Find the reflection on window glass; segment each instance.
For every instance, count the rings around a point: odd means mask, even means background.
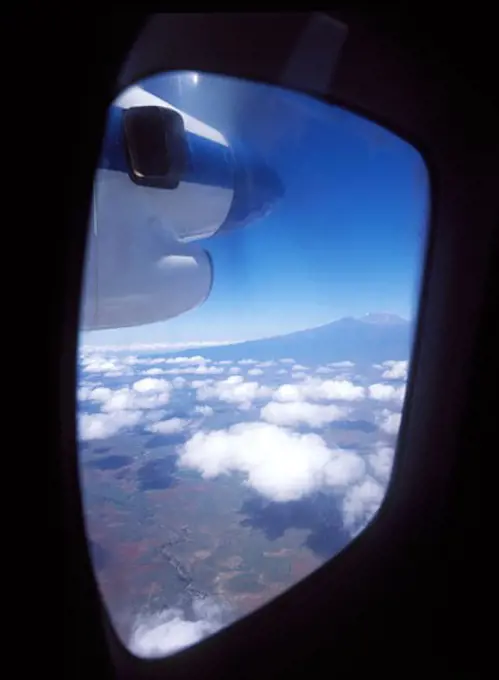
[[[429,184],[422,158],[409,144],[364,118],[293,92],[232,79],[192,73],[175,73],[153,77],[124,92],[111,106],[95,184],[87,250],[79,358],[79,454],[87,532],[98,582],[115,628],[126,645],[139,656],[163,656],[193,644],[271,600],[341,551],[369,522],[381,504],[389,480],[404,399],[421,270]]]

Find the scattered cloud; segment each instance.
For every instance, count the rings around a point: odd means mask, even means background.
[[[248,375],[256,376],[263,375],[264,373],[264,371],[262,369],[258,368],[254,368],[249,370],[248,371]]]
[[[246,484],[270,500],[283,502],[299,499],[324,486],[343,488],[363,478],[365,471],[365,464],[361,457],[350,451],[329,448],[321,437],[315,434],[299,434],[272,424],[254,422],[237,424],[226,430],[216,430],[208,432],[197,432],[180,450],[179,465],[200,471],[205,478],[212,478],[233,472],[243,473],[246,477]]]
[[[184,430],[188,426],[189,422],[188,420],[179,418],[172,418],[170,419],[156,422],[149,426],[149,431],[154,433],[163,434],[168,434],[180,432]]]
[[[90,400],[91,394],[95,388],[91,386],[87,385],[83,385],[78,388],[77,393],[77,400],[80,401],[85,401]]]
[[[217,374],[221,374],[224,372],[224,368],[213,365],[208,366],[204,364],[194,366],[180,367],[172,369],[168,369],[163,372],[166,374],[171,374],[175,375],[186,374],[200,375]]]
[[[82,370],[86,373],[112,373],[117,376],[121,375],[127,372],[127,368],[123,363],[116,359],[112,359],[96,355],[92,355],[88,357],[84,357],[81,361]]]
[[[139,411],[116,411],[111,413],[83,414],[79,416],[78,429],[79,438],[83,441],[98,439],[105,439],[115,435],[123,431],[134,427],[138,425],[142,419],[143,414]]]
[[[304,382],[297,385],[288,384],[282,385],[274,392],[274,399],[278,401],[286,401],[309,400],[316,401],[327,400],[332,401],[336,400],[353,401],[362,400],[365,396],[365,390],[362,386],[358,386],[347,380],[323,380],[319,378],[309,378]]]
[[[211,384],[213,383],[213,379],[208,379],[204,380],[193,380],[191,384],[191,386],[195,389],[197,389],[206,385]]]
[[[402,402],[405,396],[406,386],[404,385],[397,387],[388,384],[376,383],[368,387],[369,398],[381,401],[397,401]]]
[[[207,405],[196,405],[194,410],[196,414],[197,412],[205,417],[213,416],[212,415],[214,414],[214,410],[211,406]]]
[[[158,375],[163,374],[163,369],[161,369],[157,367],[153,367],[144,371],[144,374],[147,375]]]
[[[393,412],[385,409],[378,415],[377,419],[380,429],[388,434],[393,435],[397,434],[400,426],[401,418],[401,414],[398,412]]]
[[[212,360],[199,355],[191,357],[182,357],[184,356],[177,357],[165,358],[163,363],[170,364],[180,364],[184,365],[189,364],[202,364],[210,362]]]
[[[271,402],[261,409],[261,416],[264,420],[278,425],[289,426],[307,425],[314,428],[321,427],[329,423],[347,418],[349,414],[349,410],[345,408],[332,405],[325,405],[313,404],[302,401],[294,401],[285,403]]]
[[[134,343],[123,345],[84,345],[80,346],[80,352],[85,355],[94,353],[125,352],[172,352],[190,349],[199,349],[207,347],[224,346],[235,344],[239,341],[225,340],[218,341],[194,341],[175,343]]]
[[[163,379],[153,378],[147,377],[149,378],[144,378],[138,381],[133,384],[133,388],[136,392],[143,393],[155,393],[167,391],[170,389],[170,383]]]
[[[79,436],[82,441],[104,439],[140,426],[150,432],[165,434],[187,431],[191,422],[197,423],[186,444],[178,447],[178,465],[197,470],[207,478],[236,472],[244,476],[246,484],[268,500],[282,502],[300,499],[320,489],[331,489],[337,499],[345,529],[354,536],[368,523],[381,504],[393,465],[394,449],[382,441],[373,444],[369,451],[361,456],[354,451],[331,447],[319,434],[292,431],[301,427],[320,428],[352,416],[352,406],[366,398],[380,402],[374,416],[380,441],[398,433],[401,417],[400,410],[405,394],[405,384],[380,382],[364,387],[365,377],[338,370],[352,368],[353,362],[334,362],[315,368],[314,378],[306,374],[307,367],[294,363],[293,359],[260,362],[252,359],[212,361],[200,355],[193,357],[129,356],[111,357],[94,352],[81,356],[82,379],[78,391],[78,399],[87,410],[100,408],[100,413],[83,413],[78,419]],[[132,648],[142,656],[161,656],[191,644],[218,629],[218,619],[206,613],[193,618],[180,609],[173,608],[147,619],[142,618],[134,629]],[[215,412],[210,401],[222,402],[242,411],[259,406],[260,422],[243,422],[228,428],[204,431]],[[408,361],[389,361],[376,365],[383,380],[406,381]],[[288,383],[272,387],[257,381],[269,367],[276,367],[273,376],[290,376],[279,381]],[[191,420],[185,417],[171,417],[171,402],[180,404],[185,393]],[[105,381],[103,377],[133,375],[122,381]],[[245,365],[249,369],[245,378],[240,372]],[[219,405],[217,410],[226,412],[228,407]],[[369,409],[376,405],[366,402]]]
[[[372,518],[380,506],[385,493],[385,488],[372,477],[368,476],[361,481],[351,486],[347,491],[342,502],[342,514],[344,527],[353,535],[358,534],[367,524]]]
[[[89,423],[96,422],[95,428],[114,428],[113,423],[124,422],[118,427],[119,431],[126,427],[127,420],[125,417],[122,422],[117,418],[113,420],[109,418],[103,418],[104,414],[126,411],[134,412],[146,409],[156,409],[167,404],[170,400],[171,384],[165,380],[148,377],[135,382],[131,387],[124,387],[114,390],[107,387],[82,388],[78,395],[81,400],[101,403],[102,414],[90,414],[84,420],[86,431],[90,427]],[[132,425],[136,425],[139,421],[129,418]]]
[[[147,616],[143,615],[136,619],[128,645],[133,654],[142,658],[157,658],[169,655],[191,646],[208,636],[220,630],[226,623],[226,614],[227,610],[210,598],[202,600],[194,600],[192,607],[193,615],[190,619],[181,608],[171,608]]]
[[[377,480],[385,484],[388,483],[393,465],[394,453],[394,448],[386,445],[382,443],[378,443],[375,447],[373,453],[368,455],[368,461],[373,473]]]
[[[398,379],[407,380],[408,365],[408,361],[387,361],[382,364],[387,369],[382,373],[382,377],[386,379]]]
[[[242,376],[235,376],[210,384],[205,384],[197,389],[197,401],[219,400],[229,403],[237,404],[240,408],[247,409],[251,407],[253,401],[257,399],[268,398],[272,395],[272,390],[268,387],[260,385],[258,382],[245,382]]]
[[[210,362],[211,360],[200,355],[197,355],[192,357],[180,356],[176,357],[160,356],[144,356],[131,355],[122,357],[122,363],[131,366],[141,366],[143,365],[156,367],[162,365],[173,366],[177,365],[181,366],[205,364]]]

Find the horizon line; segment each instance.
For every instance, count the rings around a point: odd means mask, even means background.
[[[359,317],[347,316],[338,317],[320,325],[297,329],[289,332],[239,340],[190,341],[180,342],[154,342],[150,343],[144,342],[137,342],[120,345],[120,344],[97,345],[89,344],[80,345],[78,351],[83,353],[91,351],[95,352],[102,351],[133,351],[137,352],[156,351],[167,351],[172,352],[184,350],[199,349],[210,347],[215,347],[228,346],[282,337],[295,333],[310,330],[319,329],[342,320],[350,319],[361,321],[366,317],[373,316],[385,316],[395,317],[406,323],[410,323],[410,319],[407,319],[397,314],[386,312],[370,312]]]

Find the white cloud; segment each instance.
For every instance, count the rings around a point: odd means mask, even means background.
[[[334,369],[326,366],[320,366],[316,369],[316,373],[321,374],[326,374],[333,373],[334,371]]]
[[[146,365],[153,366],[166,363],[164,357],[140,357],[133,355],[129,356],[125,357],[124,356],[122,360],[124,364],[132,366],[139,365]]]
[[[277,372],[277,374],[281,375],[289,373],[287,369],[279,369]]]
[[[213,415],[214,411],[214,409],[208,405],[197,405],[194,410],[195,412],[200,414],[206,417]]]
[[[208,366],[204,364],[199,364],[201,365],[193,366],[182,367],[171,369],[165,370],[164,373],[167,374],[171,374],[175,375],[186,374],[205,375],[210,374],[221,374],[225,371],[222,367],[218,367],[214,365]]]
[[[156,367],[161,365],[185,367],[192,366],[204,365],[210,362],[212,360],[199,355],[191,357],[180,356],[178,357],[169,357],[161,356],[157,357],[145,356],[138,357],[140,356],[130,355],[132,356],[123,357],[122,360],[123,364],[130,366],[144,365],[149,366],[153,366],[156,374]]]
[[[235,344],[239,341],[227,340],[220,340],[218,341],[194,341],[171,343],[135,343],[119,345],[84,345],[80,347],[80,351],[84,354],[90,354],[96,352],[122,352],[126,351],[133,352],[149,352],[164,351],[168,352],[181,351],[189,349],[200,349],[205,347],[225,346]]]
[[[142,419],[143,414],[139,411],[117,411],[112,413],[82,414],[79,418],[79,426],[78,428],[79,438],[84,441],[99,439],[104,439],[115,435],[124,430],[129,429],[139,424]]]
[[[176,376],[172,381],[172,386],[178,389],[185,387],[187,383],[186,379],[180,376]]]
[[[110,359],[102,356],[92,355],[88,357],[85,357],[82,361],[82,368],[85,373],[112,373],[116,375],[121,375],[126,372],[126,367],[118,359]]]
[[[133,654],[142,658],[154,658],[167,656],[192,645],[221,629],[224,625],[224,616],[225,610],[209,598],[202,600],[194,600],[193,607],[194,620],[188,618],[182,609],[178,608],[167,609],[151,615],[137,617],[128,645]]]
[[[192,373],[200,375],[209,374],[219,374],[223,373],[224,369],[219,367],[213,366],[207,366],[201,365],[196,368],[191,370],[189,369],[185,369],[184,372],[188,373]]]
[[[297,363],[295,363],[292,367],[291,371],[301,371],[308,370],[308,367]]]
[[[108,413],[127,410],[131,411],[145,409],[153,409],[167,404],[170,398],[171,386],[166,380],[148,377],[135,382],[132,387],[125,387],[115,390],[105,387],[98,387],[82,394],[89,401],[100,402],[102,411]]]
[[[356,401],[363,399],[365,395],[364,387],[355,385],[351,382],[346,380],[323,380],[319,378],[309,378],[304,382],[297,385],[286,384],[279,387],[274,394],[274,400],[281,401],[311,400],[315,401],[328,400]]]
[[[378,509],[383,499],[385,491],[384,487],[371,477],[369,475],[360,482],[353,485],[346,493],[342,503],[342,515],[344,527],[354,535],[358,534],[367,524]]]
[[[393,465],[394,453],[394,449],[382,443],[378,443],[375,448],[374,452],[368,455],[368,461],[375,477],[382,483],[387,484],[390,476]]]
[[[114,391],[110,397],[102,406],[102,411],[107,412],[127,410],[148,409],[155,409],[168,403],[170,398],[169,390],[162,393],[152,393],[140,394],[131,389],[125,387],[121,389]]]
[[[237,363],[241,365],[248,365],[255,364],[259,363],[255,360],[249,359],[241,359],[243,360],[239,360]]]
[[[212,384],[213,383],[213,379],[208,379],[204,380],[193,380],[191,384],[191,386],[195,389],[197,389],[206,385]]]
[[[308,377],[307,373],[306,373],[302,371],[296,371],[298,372],[293,372],[291,376],[292,379],[302,380],[307,378]]]
[[[282,502],[299,499],[324,486],[343,488],[362,478],[365,471],[365,462],[353,452],[329,448],[321,437],[315,434],[296,434],[287,429],[264,423],[240,423],[226,430],[217,430],[206,433],[198,431],[180,450],[179,465],[198,470],[208,479],[238,471],[246,475],[246,483],[268,499]]]
[[[228,374],[237,374],[241,373],[241,369],[242,370],[240,367],[234,366],[235,367],[231,367],[228,372],[230,373]]]
[[[255,368],[248,370],[248,375],[256,376],[265,374],[264,373],[264,371],[262,369],[258,368]]]
[[[197,401],[207,401],[215,399],[229,403],[236,404],[241,408],[246,409],[250,408],[254,400],[271,397],[272,389],[261,385],[257,382],[245,382],[242,376],[235,376],[210,384],[206,384],[197,389]]]
[[[368,392],[371,399],[382,401],[397,401],[402,402],[405,396],[406,389],[405,385],[398,387],[391,385],[379,383],[368,386]]]
[[[354,363],[350,361],[340,361],[336,362],[331,362],[327,365],[335,368],[344,368],[353,367]]]
[[[275,392],[273,398],[278,401],[283,402],[287,402],[298,401],[302,399],[303,395],[303,385],[285,384],[279,387]]]
[[[220,365],[229,365],[233,363],[233,360],[223,360],[216,362]]]
[[[290,358],[283,358],[279,360],[281,362],[279,363],[289,364],[293,364],[295,363],[294,359]]]
[[[361,386],[357,386],[347,380],[332,380],[316,381],[314,378],[306,387],[309,397],[317,399],[338,400],[355,401],[363,399],[365,395],[365,389]]]
[[[271,367],[276,365],[276,362],[272,360],[269,361],[261,362],[258,363],[258,367],[261,368],[266,368]]]
[[[349,414],[349,410],[345,408],[332,405],[325,405],[313,404],[301,401],[294,401],[285,403],[271,402],[264,407],[261,411],[261,417],[265,420],[277,425],[292,426],[303,424],[313,427],[321,427],[326,424],[335,421],[347,418]]]
[[[109,400],[113,393],[112,389],[105,387],[101,386],[95,388],[90,391],[87,397],[88,400],[102,402],[104,403]]]
[[[182,431],[186,428],[189,423],[189,421],[185,419],[177,418],[172,418],[170,419],[154,423],[148,427],[149,431],[155,433],[166,434],[177,433]]]
[[[211,360],[199,355],[191,357],[175,357],[167,358],[163,361],[168,364],[201,364],[206,363],[211,361]]]
[[[381,430],[382,430],[388,434],[393,435],[397,434],[400,426],[401,418],[401,414],[397,412],[392,412],[386,409],[384,409],[378,417],[377,420]]]
[[[83,385],[77,389],[77,401],[86,401],[92,399],[92,394],[97,387],[90,385]],[[109,388],[104,388],[107,389]]]
[[[144,394],[145,393],[155,393],[162,392],[170,390],[170,383],[163,379],[153,378],[148,377],[135,382],[133,385],[133,389],[137,392]]]
[[[408,361],[386,361],[383,365],[388,368],[382,373],[382,377],[386,379],[400,379],[407,380]]]
[[[144,371],[144,374],[147,375],[158,375],[163,374],[164,371],[162,369],[155,367],[154,367]]]

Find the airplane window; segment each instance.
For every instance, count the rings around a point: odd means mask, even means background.
[[[221,76],[176,72],[151,77],[123,92],[111,105],[95,181],[86,257],[79,352],[78,423],[79,459],[87,534],[98,584],[116,630],[126,646],[139,657],[165,656],[193,644],[275,598],[339,552],[370,523],[382,502],[390,476],[405,393],[422,266],[430,184],[423,158],[409,143],[363,117],[296,92]]]

